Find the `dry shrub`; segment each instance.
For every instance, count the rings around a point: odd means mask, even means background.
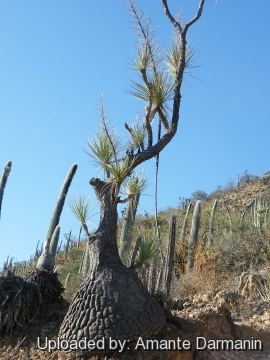
[[[219,246],[212,247],[211,249],[206,249],[202,244],[198,245],[195,253],[194,264],[194,268],[192,272],[187,272],[186,265],[186,260],[185,245],[183,242],[182,247],[182,253],[178,253],[177,261],[176,263],[177,269],[176,273],[180,281],[180,298],[191,297],[199,293],[214,293],[222,289],[236,290],[238,285],[238,278],[234,270],[230,268],[230,271],[220,264],[224,261],[222,258],[222,254]]]
[[[265,251],[265,240],[263,234],[259,234],[257,230],[256,232],[244,233],[233,233],[235,234],[224,233],[219,243],[216,247],[216,251],[220,253],[218,264],[221,270],[222,271],[231,274],[233,271],[239,275],[244,271],[247,271],[251,269],[255,269],[259,267],[266,262]]]
[[[194,268],[192,272],[188,273],[182,275],[180,279],[180,298],[189,298],[199,293],[204,293],[215,292],[216,288],[218,287],[218,283],[217,278],[215,273],[208,273],[205,271],[201,271],[195,268]]]

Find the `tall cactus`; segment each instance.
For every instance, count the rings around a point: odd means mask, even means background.
[[[165,300],[169,299],[170,294],[172,279],[174,268],[173,269],[174,261],[175,240],[176,236],[176,216],[174,215],[170,217],[169,226],[169,231],[167,247],[166,260],[165,264],[164,279],[164,290]]]
[[[180,235],[180,242],[184,240],[185,233],[187,224],[188,217],[192,204],[190,201],[187,206],[186,212],[183,223]]]
[[[65,281],[64,288],[66,289],[68,285],[70,278],[70,273],[68,273]]]
[[[60,218],[65,201],[68,190],[75,174],[77,169],[77,164],[73,164],[67,175],[67,176],[60,191],[51,220],[46,238],[47,239],[51,240],[54,231],[56,226],[59,224]]]
[[[254,227],[258,228],[259,232],[261,232],[262,224],[262,217],[264,213],[264,220],[267,216],[267,211],[268,207],[267,206],[267,202],[263,199],[255,198],[254,204],[253,207],[253,215]],[[266,216],[265,214],[266,212]],[[265,220],[264,221],[265,223]]]
[[[84,278],[87,274],[89,269],[90,262],[90,259],[89,246],[87,241],[83,254],[82,259],[78,273],[78,275],[82,275]]]
[[[229,208],[225,199],[223,200],[225,207],[226,211],[227,211],[229,223],[229,227],[230,229],[229,231],[231,236],[232,234],[232,218]]]
[[[67,193],[73,178],[76,172],[77,168],[77,164],[73,164],[67,175],[66,179],[65,179],[58,198],[56,204],[50,224],[45,242],[42,254],[38,260],[36,268],[39,270],[52,270],[54,265],[54,260],[50,251],[50,243],[54,232],[57,225],[59,224],[60,218],[65,201]],[[54,243],[53,247],[56,245]],[[57,243],[56,246],[57,248]]]
[[[36,269],[41,271],[45,270],[50,271],[52,271],[54,267],[54,260],[49,250],[50,243],[49,239],[46,239],[46,242],[45,242],[43,251],[38,260],[36,265]]]
[[[133,198],[128,201],[128,203],[126,211],[124,215],[124,219],[121,234],[120,240],[121,252],[129,249],[132,241],[133,231],[134,224],[138,205],[140,197],[140,194],[138,193]]]
[[[49,251],[52,256],[55,262],[56,253],[58,245],[60,232],[60,225],[57,225],[53,233],[50,243]]]
[[[207,242],[207,246],[210,248],[212,246],[213,242],[213,228],[214,216],[218,201],[219,200],[215,199],[213,204],[212,206],[210,219],[209,230],[208,238]]]
[[[123,183],[123,188],[125,192],[128,197],[128,205],[126,211],[124,215],[124,219],[120,239],[120,250],[121,254],[124,250],[129,250],[132,240],[135,218],[140,197],[140,195],[147,186],[147,179],[143,173],[138,173],[133,175],[129,178]]]
[[[1,216],[1,210],[3,197],[4,191],[7,181],[7,179],[9,175],[11,170],[12,162],[10,161],[8,161],[5,167],[1,178],[0,185],[0,218]]]
[[[65,253],[64,256],[64,260],[67,261],[68,253],[68,251],[70,247],[71,231],[71,229],[67,238],[67,244],[66,242],[64,253]]]
[[[191,230],[190,235],[188,247],[187,262],[187,267],[188,271],[192,270],[194,266],[194,256],[196,247],[198,240],[198,236],[200,223],[201,207],[201,202],[199,199],[196,203],[193,213]]]

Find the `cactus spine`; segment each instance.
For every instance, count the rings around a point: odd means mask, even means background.
[[[4,191],[7,181],[9,175],[11,170],[12,162],[10,161],[8,161],[4,169],[0,183],[0,218],[1,216],[1,210],[3,197]]]
[[[187,261],[187,265],[188,271],[192,270],[194,266],[194,258],[195,250],[198,240],[198,236],[200,223],[201,207],[201,202],[199,199],[196,203],[193,213],[191,230],[190,235],[188,247]]]

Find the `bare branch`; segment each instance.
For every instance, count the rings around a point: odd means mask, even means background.
[[[133,199],[134,199],[134,195],[133,194],[129,194],[128,197],[124,198],[126,199],[121,200],[119,195],[119,198],[118,196],[117,203],[125,203]]]
[[[195,23],[201,16],[203,9],[205,1],[206,0],[201,0],[199,6],[197,13],[194,18],[187,23],[184,27],[183,32],[186,33],[189,27]]]
[[[168,17],[170,21],[174,26],[179,34],[183,33],[182,32],[182,28],[180,24],[172,15],[169,9],[167,4],[167,0],[162,0],[163,6],[164,11],[167,17]]]

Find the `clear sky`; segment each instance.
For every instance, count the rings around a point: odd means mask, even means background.
[[[128,95],[126,91],[134,74],[130,68],[129,59],[134,57],[135,49],[134,35],[130,27],[130,19],[124,0],[56,0],[41,1],[27,0],[0,0],[0,175],[9,159],[13,164],[4,194],[0,224],[0,269],[7,256],[14,256],[18,261],[28,259],[35,250],[37,241],[45,238],[54,206],[66,174],[73,163],[78,163],[78,169],[69,191],[68,197],[81,194],[90,196],[93,200],[93,214],[99,210],[89,182],[90,178],[99,174],[84,151],[86,139],[94,134],[98,119],[99,95],[103,94],[109,116],[123,137],[127,135],[123,123],[132,122],[138,112],[143,110],[144,104]],[[246,171],[258,175],[270,169],[269,121],[270,67],[270,0],[206,0],[203,16],[191,29],[189,38],[197,52],[196,67],[192,72],[193,76],[187,76],[184,85],[179,132],[160,156],[158,209],[179,205],[179,197],[189,197],[192,192],[199,189],[209,193],[219,185],[225,185],[229,178],[235,179]],[[139,4],[146,14],[150,12],[157,40],[167,48],[172,33],[172,29],[163,12],[160,0],[139,0]],[[142,197],[138,212],[154,212],[154,159],[145,165],[151,185]],[[199,0],[167,0],[174,14],[182,7],[184,18],[188,19],[195,14]],[[78,235],[78,222],[70,212],[66,202],[61,219],[61,238],[72,229],[74,235]],[[98,227],[98,218],[94,217],[90,228]]]

